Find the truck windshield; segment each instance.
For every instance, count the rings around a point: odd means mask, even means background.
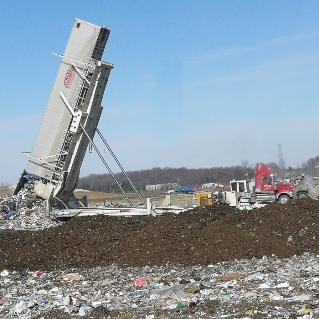
[[[240,182],[239,185],[239,192],[244,192],[245,190],[245,186],[244,182]]]

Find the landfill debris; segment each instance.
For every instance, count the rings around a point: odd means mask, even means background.
[[[190,281],[194,276],[194,270],[186,266],[176,265],[133,267],[121,268],[115,264],[105,267],[97,267],[89,269],[74,269],[49,271],[21,271],[3,270],[0,274],[0,318],[57,318],[59,313],[64,318],[69,318],[89,316],[88,318],[100,318],[104,315],[108,318],[249,318],[259,315],[257,318],[308,318],[302,316],[311,314],[311,318],[319,318],[319,289],[313,278],[317,278],[319,271],[318,255],[307,253],[302,255],[281,259],[275,256],[268,257],[267,261],[255,258],[221,262],[214,264],[196,266],[196,275],[201,278],[196,289]],[[248,275],[257,270],[262,275],[255,280],[248,279]],[[147,286],[136,286],[137,278],[144,278],[148,282]],[[239,279],[221,282],[218,278],[228,276],[233,279],[233,274]],[[261,285],[267,283],[268,289],[259,289]],[[293,284],[286,284],[290,279],[294,279]],[[275,270],[270,273],[266,270],[270,267]],[[175,279],[168,282],[162,278]],[[179,284],[183,280],[190,283]],[[230,283],[226,288],[225,283]]]
[[[144,278],[139,278],[141,279],[137,279],[135,282],[135,286],[138,287],[147,286],[147,280]]]
[[[80,276],[78,274],[72,275],[74,274],[69,274],[65,275],[61,275],[56,278],[56,280],[73,280],[80,281]]]
[[[60,222],[52,218],[46,214],[44,208],[44,201],[29,190],[27,189],[23,189],[16,195],[11,195],[4,197],[0,198],[0,230],[39,230],[51,227],[59,226]]]
[[[209,206],[172,216],[151,217],[139,216],[132,218],[97,216],[74,219],[57,227],[28,231],[6,229],[0,230],[0,318],[180,318],[319,318],[319,266],[318,243],[319,206],[316,202],[306,199],[281,205],[274,203],[255,211],[239,211],[226,206]],[[293,241],[286,241],[291,236]]]

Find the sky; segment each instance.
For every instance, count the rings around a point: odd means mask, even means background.
[[[29,159],[20,153],[32,150],[61,60],[51,53],[63,54],[74,22],[76,18],[101,26],[106,26],[112,31],[102,60],[114,64],[103,100],[104,109],[99,125],[99,129],[126,171],[149,169],[155,167],[182,167],[193,168],[240,165],[243,160],[249,160],[249,164],[279,162],[277,145],[281,145],[287,165],[297,167],[310,158],[319,155],[318,141],[319,97],[319,2],[310,0],[297,1],[209,0],[154,1],[148,0],[44,1],[1,0],[0,5],[0,55],[1,61],[0,98],[0,183],[16,184]],[[85,157],[80,176],[108,172],[94,151]],[[114,173],[120,171],[96,134],[95,141]]]

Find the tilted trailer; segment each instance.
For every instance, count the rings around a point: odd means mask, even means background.
[[[132,203],[119,184],[102,155],[93,141],[96,131],[100,137],[127,179],[132,184],[121,165],[97,127],[102,113],[102,100],[111,71],[115,67],[110,63],[101,61],[110,34],[110,30],[105,27],[101,27],[76,19],[73,26],[65,51],[63,55],[55,54],[61,58],[61,63],[33,149],[30,153],[23,153],[30,158],[26,168],[22,173],[13,195],[18,195],[22,190],[31,192],[45,201],[46,212],[60,218],[101,214],[110,215],[143,215],[169,213],[177,213],[186,209],[179,207],[155,207],[149,199],[145,202],[137,192],[135,186],[131,185],[141,201],[141,207],[133,207]],[[88,206],[88,202],[86,196],[81,199],[74,197],[74,191],[78,181],[81,167],[85,154],[89,145],[95,150],[123,193],[131,207],[127,208],[107,207],[92,208]]]

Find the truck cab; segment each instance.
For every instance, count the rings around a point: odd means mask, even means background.
[[[235,191],[239,193],[250,192],[254,192],[255,190],[255,179],[251,179],[251,181],[247,180],[241,180],[235,181],[235,180],[230,182],[230,189],[231,191]]]
[[[272,202],[277,200],[281,203],[286,203],[290,199],[294,197],[295,188],[293,184],[289,183],[279,183],[277,179],[277,175],[272,173],[270,168],[264,164],[258,163],[256,166],[255,180],[256,180],[255,190],[256,194],[256,198],[258,202]]]
[[[234,180],[230,182],[230,191],[223,191],[219,193],[219,201],[220,203],[235,207],[238,206],[239,201],[240,202],[244,202],[248,203],[255,202],[254,189],[255,191],[255,179],[250,180],[252,181],[246,180]]]

